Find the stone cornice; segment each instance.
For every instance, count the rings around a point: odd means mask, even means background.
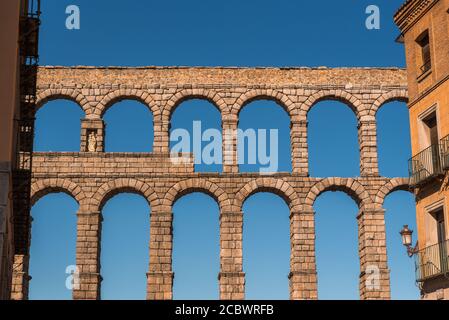
[[[432,7],[435,3],[440,0],[407,0],[399,9],[394,16],[394,20],[403,34],[409,30],[414,23]]]

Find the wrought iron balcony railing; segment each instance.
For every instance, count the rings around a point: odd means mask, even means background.
[[[415,255],[415,262],[416,278],[418,282],[420,282],[442,275],[447,275],[449,272],[449,240],[427,247],[418,251]]]
[[[441,144],[436,144],[432,145],[416,155],[409,160],[409,169],[410,185],[415,186],[419,185],[423,183],[429,179],[443,174],[440,151],[441,151]]]
[[[442,169],[445,170],[449,170],[449,135],[440,140],[440,149],[441,161]]]
[[[431,61],[430,59],[426,61],[425,62],[420,68],[421,72],[421,74],[423,74],[425,73],[431,69]]]

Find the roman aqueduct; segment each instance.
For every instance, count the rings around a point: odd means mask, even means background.
[[[131,192],[143,195],[151,207],[150,261],[147,276],[147,299],[171,299],[173,282],[172,261],[172,205],[180,196],[193,192],[204,192],[216,200],[220,209],[220,267],[219,282],[221,299],[243,299],[245,294],[245,276],[242,264],[242,205],[246,198],[257,192],[272,192],[282,197],[290,208],[290,233],[291,245],[289,282],[291,299],[317,299],[317,278],[315,258],[315,234],[313,205],[316,198],[325,191],[342,191],[350,195],[359,206],[358,223],[360,267],[360,298],[365,299],[390,299],[390,283],[387,259],[383,199],[391,192],[399,189],[408,190],[408,179],[379,177],[376,138],[376,112],[383,104],[393,100],[407,101],[406,73],[403,69],[373,68],[220,68],[144,67],[140,68],[104,67],[40,67],[38,74],[38,107],[53,99],[68,99],[76,102],[84,111],[86,117],[82,120],[80,152],[35,153],[33,159],[32,204],[48,193],[63,192],[73,196],[79,204],[76,254],[80,275],[80,287],[73,292],[74,299],[99,299],[101,280],[99,255],[102,217],[102,207],[108,199],[121,192]],[[224,150],[223,155],[232,161],[223,164],[223,173],[195,173],[193,163],[172,164],[169,154],[169,131],[171,114],[181,102],[194,98],[207,99],[221,112],[223,129],[237,129],[240,110],[247,104],[258,99],[273,100],[285,109],[291,120],[291,150],[292,172],[267,175],[238,172],[238,166],[234,159],[236,143],[231,144],[235,150]],[[352,178],[328,177],[324,178],[310,177],[308,173],[307,121],[308,112],[317,102],[328,99],[341,101],[349,106],[357,116],[361,176]],[[154,116],[154,134],[153,153],[105,153],[103,145],[104,137],[103,113],[113,104],[124,99],[138,100],[148,106]],[[15,255],[13,287],[13,298],[22,299],[28,296],[28,249],[23,247],[24,254]],[[380,286],[374,288],[368,287],[368,267],[375,265],[380,272]],[[88,140],[92,134],[96,140],[94,151]],[[29,226],[23,226],[23,234],[29,234]],[[24,240],[22,246],[29,246],[29,241]]]

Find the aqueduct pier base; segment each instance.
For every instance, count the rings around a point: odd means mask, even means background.
[[[101,214],[103,203],[120,192],[132,192],[140,194],[146,198],[151,207],[150,260],[147,278],[147,299],[171,299],[174,274],[172,270],[172,205],[181,196],[191,192],[203,192],[212,196],[218,203],[220,210],[220,299],[243,299],[245,294],[245,274],[243,269],[242,238],[243,220],[242,205],[246,198],[257,192],[272,192],[282,197],[290,207],[290,227],[291,253],[289,281],[291,299],[316,299],[318,295],[315,250],[314,201],[322,192],[339,190],[348,193],[359,206],[358,222],[360,269],[360,298],[365,299],[390,299],[390,287],[383,204],[385,196],[398,189],[408,189],[408,179],[379,177],[376,134],[376,112],[384,103],[394,100],[407,101],[406,75],[404,70],[393,68],[218,68],[146,67],[138,68],[104,67],[40,67],[38,74],[38,108],[50,100],[69,99],[79,104],[86,115],[81,124],[81,152],[35,153],[33,158],[32,203],[50,192],[64,192],[74,197],[79,203],[76,258],[80,273],[80,286],[72,292],[75,299],[99,299],[101,280],[100,258]],[[250,173],[239,173],[235,157],[237,147],[235,137],[228,137],[234,143],[222,153],[226,161],[222,173],[196,173],[192,163],[172,163],[169,153],[169,131],[171,114],[181,102],[194,98],[207,99],[221,112],[223,129],[237,129],[240,109],[254,100],[266,99],[275,101],[289,114],[291,121],[291,150],[292,172],[261,175]],[[307,112],[318,102],[331,99],[341,101],[349,106],[357,116],[360,154],[360,177],[348,178],[331,177],[323,178],[310,177],[308,173]],[[154,120],[153,153],[104,153],[104,113],[112,104],[125,99],[141,101],[152,111]],[[16,226],[23,240],[16,243],[12,299],[27,299],[30,225]],[[89,150],[87,138],[94,133],[97,142],[95,150]]]

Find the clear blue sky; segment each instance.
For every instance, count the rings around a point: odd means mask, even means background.
[[[272,66],[404,66],[403,47],[393,41],[399,33],[392,21],[392,16],[403,0],[349,1],[299,1],[289,0],[165,1],[133,0],[127,1],[43,0],[40,49],[42,65],[114,65],[137,66],[145,65]],[[137,195],[121,194],[108,201],[103,210],[104,219],[102,242],[102,297],[108,299],[145,299],[145,274],[148,268],[149,215],[151,209],[143,198]],[[218,299],[219,245],[218,207],[212,198],[202,194],[190,194],[179,199],[174,206],[174,295],[176,299],[189,298]],[[244,205],[244,270],[247,276],[246,298],[288,299],[289,245],[288,206],[276,195],[261,193],[249,198]],[[75,262],[76,224],[77,203],[67,195],[51,194],[41,199],[33,208],[30,298],[35,299],[71,299],[71,292],[65,288],[65,268]],[[316,218],[319,297],[323,299],[358,299],[357,207],[353,200],[343,193],[328,193],[319,196],[315,204]],[[309,158],[311,177],[342,176],[354,177],[359,175],[359,157],[355,114],[346,106],[337,102],[324,101],[315,106],[309,114]],[[391,270],[392,296],[396,299],[418,299],[418,290],[414,283],[414,267],[400,243],[399,231],[404,223],[415,229],[415,210],[412,194],[395,191],[385,202],[389,261]],[[138,102],[124,101],[113,106],[104,116],[107,123],[106,151],[151,151],[153,134],[151,112]],[[384,106],[377,115],[380,170],[385,176],[406,176],[410,152],[408,114],[405,104],[394,102]],[[80,123],[83,113],[77,105],[71,102],[58,100],[47,103],[37,114],[35,148],[39,151],[79,151]],[[240,114],[240,128],[279,128],[280,171],[290,171],[288,115],[273,102],[258,101],[248,105]],[[220,128],[219,112],[206,101],[191,100],[182,104],[173,115],[172,128],[192,128],[192,120],[201,120],[203,128]],[[80,5],[81,13],[81,31],[65,30],[65,7],[70,4]],[[365,7],[375,3],[381,8],[381,30],[368,31],[365,27]],[[221,166],[197,165],[198,171],[221,171]],[[257,170],[257,166],[244,165],[239,168],[244,172]]]

